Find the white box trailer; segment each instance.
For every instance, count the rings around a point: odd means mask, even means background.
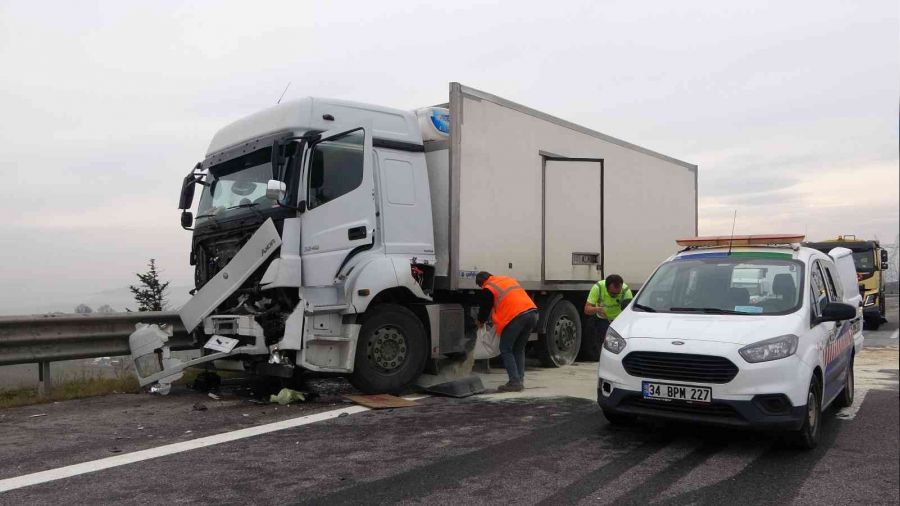
[[[697,235],[697,166],[663,155],[475,89],[452,83],[450,89],[450,135],[447,141],[425,142],[437,260],[438,286],[451,290],[475,288],[474,277],[479,270],[516,277],[527,288],[537,290],[588,290],[593,283],[611,273],[618,273],[632,286],[639,287],[661,259],[671,253],[676,238]]]
[[[225,126],[214,136],[204,160],[184,179],[181,192],[182,226],[193,231],[191,261],[196,267],[196,294],[180,311],[182,322],[199,344],[229,336],[229,346],[182,365],[172,358],[159,363],[155,356],[167,357],[164,333],[147,330],[131,338],[141,384],[165,381],[186,367],[212,361],[218,367],[291,377],[298,369],[347,374],[358,387],[368,392],[397,391],[442,361],[466,358],[474,345],[474,317],[479,301],[474,275],[481,270],[516,277],[537,303],[541,315],[534,350],[547,366],[571,364],[580,351],[586,359],[597,359],[599,343],[583,330],[582,309],[590,286],[610,273],[621,274],[632,287],[640,287],[659,261],[672,253],[675,238],[697,234],[697,167],[483,92],[451,82],[446,109],[426,108],[417,112],[330,99],[304,98],[269,108]],[[196,224],[190,210],[196,184],[203,185]]]

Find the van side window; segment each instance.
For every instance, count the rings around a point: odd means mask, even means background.
[[[825,277],[829,291],[830,297],[832,301],[839,302],[843,301],[843,292],[838,278],[833,273],[832,267],[826,264],[822,264],[825,273]]]
[[[811,288],[813,292],[811,302],[817,306],[817,313],[820,315],[829,301],[828,292],[820,266],[818,261],[810,265],[811,275]]]
[[[314,146],[310,154],[309,173],[308,208],[312,209],[338,198],[350,192],[359,187],[363,179],[364,163],[364,131],[356,130],[319,143]]]

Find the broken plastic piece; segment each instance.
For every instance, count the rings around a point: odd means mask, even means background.
[[[296,402],[302,402],[306,400],[306,394],[298,391],[286,388],[282,388],[277,395],[270,395],[270,403],[277,403],[281,405],[287,405]]]

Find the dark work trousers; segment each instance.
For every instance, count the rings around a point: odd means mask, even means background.
[[[525,362],[525,348],[530,335],[536,327],[538,322],[538,310],[530,310],[517,315],[503,330],[499,345],[502,360],[508,374],[510,383],[520,383],[524,382]]]

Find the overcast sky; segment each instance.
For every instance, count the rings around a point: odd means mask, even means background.
[[[700,166],[700,233],[729,233],[732,214],[737,208],[737,233],[802,232],[816,240],[847,232],[892,243],[898,231],[898,100],[900,96],[900,23],[897,0],[854,2],[589,1],[431,2],[336,1],[332,2],[49,2],[0,0],[0,175],[4,184],[0,196],[0,312],[25,311],[40,304],[126,286],[153,256],[173,285],[190,285],[189,233],[180,229],[176,198],[182,176],[203,156],[212,134],[224,124],[275,103],[288,81],[287,99],[314,94],[410,109],[445,101],[449,82],[455,80]]]

